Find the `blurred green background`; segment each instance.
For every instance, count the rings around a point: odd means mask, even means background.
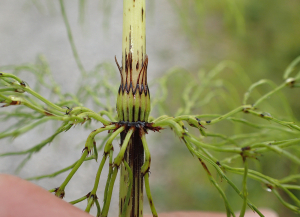
[[[278,85],[283,82],[282,76],[285,69],[300,53],[300,2],[296,0],[287,1],[273,0],[242,0],[227,0],[223,1],[215,0],[200,0],[196,1],[178,0],[170,0],[173,10],[177,13],[178,32],[188,39],[189,45],[188,49],[194,61],[188,68],[188,72],[177,72],[168,80],[167,85],[169,90],[165,110],[170,115],[174,115],[185,102],[182,98],[185,88],[196,80],[201,85],[201,76],[207,76],[207,72],[211,70],[225,60],[230,60],[227,65],[202,95],[202,99],[209,98],[208,102],[200,100],[191,111],[192,114],[223,114],[242,104],[242,97],[251,84],[261,79],[270,79]],[[172,210],[209,210],[224,211],[222,200],[217,191],[213,188],[196,158],[192,158],[189,152],[171,131],[162,145],[160,139],[156,140],[157,146],[167,146],[163,160],[159,162],[153,160],[152,172],[164,178],[158,178],[153,188],[155,201],[162,208]],[[259,110],[268,112],[275,117],[285,120],[297,121],[300,117],[300,100],[299,90],[286,88],[283,93],[291,106],[291,110],[283,106],[283,99],[277,94],[259,106]],[[252,160],[250,168],[279,179],[289,174],[299,174],[299,166],[273,153],[265,153],[256,160]],[[273,194],[268,192],[265,186],[251,179],[248,186],[250,200],[259,207],[268,207],[278,212],[279,216],[299,216],[283,206]],[[228,122],[223,122],[209,127],[208,131],[220,133],[230,136],[236,133],[254,133],[252,142],[272,140],[284,136],[275,131],[267,131],[257,138],[254,134],[259,131]],[[242,204],[239,196],[231,190],[223,179],[217,178],[218,182],[225,190],[235,210],[239,210]],[[260,95],[273,89],[263,85],[249,102],[251,104]],[[225,173],[236,183],[241,183],[242,177]],[[266,122],[256,118],[249,118],[255,123],[267,124]],[[230,164],[237,166],[242,166],[241,159]],[[289,149],[299,157],[299,149]],[[223,154],[213,153],[221,159],[225,158]],[[292,191],[300,198],[299,191]],[[240,117],[247,118],[243,113]],[[205,140],[213,142],[217,140]],[[283,198],[288,199],[282,194]]]

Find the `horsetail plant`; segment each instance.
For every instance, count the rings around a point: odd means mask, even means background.
[[[275,179],[252,168],[249,162],[259,157],[261,153],[272,152],[280,154],[299,167],[300,161],[299,157],[286,149],[292,147],[298,150],[300,141],[300,127],[293,122],[282,121],[265,112],[259,111],[257,106],[286,87],[299,87],[300,72],[292,77],[293,68],[300,62],[300,56],[290,64],[284,74],[284,82],[264,95],[260,95],[254,103],[249,104],[250,97],[259,85],[270,84],[274,86],[271,81],[263,80],[253,84],[245,94],[243,104],[222,115],[218,114],[212,114],[190,115],[191,108],[197,108],[198,100],[203,104],[211,99],[205,97],[200,100],[215,77],[229,64],[223,62],[204,76],[200,75],[201,85],[195,81],[189,83],[182,95],[185,103],[177,112],[175,117],[164,114],[164,108],[163,103],[167,96],[166,83],[169,77],[174,75],[178,70],[171,70],[158,81],[161,91],[158,96],[154,97],[152,105],[156,105],[162,115],[156,118],[150,117],[150,94],[147,81],[147,75],[148,57],[146,53],[146,9],[145,0],[123,0],[123,11],[122,65],[116,60],[117,67],[120,73],[121,81],[117,94],[116,110],[110,105],[107,90],[113,90],[116,86],[109,84],[109,79],[100,79],[95,85],[87,84],[81,85],[78,94],[62,94],[59,87],[52,77],[47,62],[44,57],[40,55],[38,64],[2,67],[1,70],[11,70],[17,73],[21,70],[34,72],[40,84],[54,91],[60,100],[55,103],[50,101],[31,88],[29,84],[14,74],[4,72],[0,72],[0,100],[4,107],[16,106],[8,113],[2,112],[0,117],[4,120],[16,117],[20,120],[18,124],[0,133],[0,138],[15,137],[25,133],[51,120],[60,121],[62,124],[53,135],[28,150],[0,154],[1,157],[16,155],[28,155],[18,168],[21,169],[34,153],[39,151],[63,132],[70,130],[72,126],[83,124],[88,127],[91,120],[99,121],[103,126],[92,131],[87,138],[80,158],[71,165],[51,174],[28,178],[28,180],[35,180],[53,177],[65,172],[70,171],[61,185],[50,190],[58,197],[63,198],[65,194],[65,189],[77,171],[85,161],[96,160],[102,156],[95,178],[94,184],[88,193],[70,202],[74,204],[87,200],[85,211],[89,213],[94,204],[98,216],[107,217],[109,210],[113,191],[117,175],[120,170],[119,216],[126,217],[132,217],[143,216],[143,190],[144,186],[153,216],[158,216],[151,195],[149,181],[149,173],[151,158],[146,138],[147,131],[161,131],[166,128],[170,128],[185,145],[192,155],[199,161],[212,185],[214,185],[224,201],[227,217],[235,216],[230,200],[212,173],[210,167],[224,180],[225,180],[243,201],[240,216],[244,216],[246,208],[249,207],[260,216],[264,216],[255,205],[249,200],[247,187],[248,179],[252,179],[261,183],[274,193],[283,205],[297,213],[300,213],[300,202],[293,190],[299,190],[300,186],[292,183],[300,178],[299,174],[293,174],[281,179]],[[222,121],[231,121],[237,125],[241,124],[257,130],[255,138],[253,133],[237,134],[233,136],[209,132],[207,128]],[[64,1],[60,0],[60,5],[74,56],[79,68],[86,80],[95,78],[98,68],[91,72],[86,72],[82,65],[74,43],[64,7]],[[109,170],[103,195],[97,195],[100,177],[106,161],[109,161]],[[82,105],[88,96],[93,99],[94,103],[104,110],[96,112]],[[262,124],[236,116],[244,113],[267,120],[270,124]],[[242,178],[242,186],[241,190],[229,177],[228,173],[239,174]],[[119,137],[121,141],[120,150],[114,158],[116,151],[113,146],[113,141]],[[104,132],[108,133],[102,140],[99,146],[96,142],[96,136]],[[240,158],[242,162],[242,167],[236,167],[229,164]],[[98,97],[104,92],[108,99],[106,104],[101,102]],[[278,131],[280,135],[266,136],[267,132]],[[189,129],[196,128],[200,135],[195,135]],[[217,143],[210,143],[210,138],[219,138]],[[45,76],[49,76],[50,84],[45,82]],[[102,149],[103,155],[97,153]],[[103,92],[95,90],[103,88]],[[284,198],[289,197],[289,202]],[[226,157],[222,156],[224,152]]]

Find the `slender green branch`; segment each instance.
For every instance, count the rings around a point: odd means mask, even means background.
[[[150,189],[149,180],[149,173],[146,173],[144,177],[145,182],[145,186],[146,192],[148,199],[150,207],[153,217],[157,217],[158,215],[154,205]]]
[[[35,122],[31,123],[26,126],[22,127],[10,132],[5,131],[0,133],[0,139],[7,137],[13,136],[11,137],[16,137],[27,132],[44,123],[48,121],[53,119],[50,117],[45,117]]]
[[[243,217],[245,215],[247,204],[248,191],[247,190],[247,183],[248,167],[248,163],[247,158],[244,158],[243,156],[244,164],[244,169],[243,186],[243,200],[244,200],[242,208],[240,212],[240,217]]]
[[[272,191],[280,201],[283,205],[297,213],[300,214],[300,208],[290,204],[283,199],[278,192],[274,189],[272,189]]]
[[[192,146],[188,146],[189,150],[198,157],[198,158],[203,159],[208,162],[215,168],[219,175],[227,181],[232,188],[236,191],[239,196],[243,199],[243,195],[232,181],[229,179],[228,178],[217,163],[218,162],[213,161],[211,158],[204,155],[198,151],[193,148]],[[264,215],[248,200],[247,199],[247,203],[250,208],[256,212],[259,216],[263,217]],[[224,167],[224,165],[221,166]],[[226,168],[227,170],[227,167]]]
[[[102,170],[106,161],[107,156],[105,155],[104,155],[98,169],[95,180],[93,190],[92,188],[91,195],[95,195],[98,188],[100,178]]]
[[[124,154],[127,148],[127,146],[132,135],[134,131],[134,128],[130,128],[126,135],[125,139],[124,140],[120,151],[116,158],[114,160],[114,165],[117,167],[119,167],[121,163],[124,158]]]
[[[28,180],[38,180],[46,178],[51,178],[55,177],[60,174],[65,172],[73,168],[74,168],[74,166],[79,162],[77,161],[71,165],[60,170],[50,174],[39,176],[32,177],[25,179]],[[94,159],[95,159],[95,155],[88,157],[83,161],[88,161]]]
[[[107,197],[104,204],[101,215],[103,217],[107,217],[110,204],[111,200],[112,193],[115,181],[118,171],[118,167],[115,167],[113,171],[113,172],[110,182],[108,190]]]
[[[227,216],[228,217],[232,216],[235,217],[235,214],[232,209],[224,192],[212,176],[206,165],[202,160],[202,159],[198,157],[199,160],[207,175],[212,184],[214,185],[219,192],[222,197],[225,204],[225,205]],[[187,147],[193,154],[194,152],[194,150],[190,143],[188,141],[184,140]]]
[[[123,126],[119,128],[114,132],[112,133],[108,139],[104,148],[104,154],[106,154],[111,150],[113,149],[112,143],[113,141],[119,134],[125,130],[125,127]]]
[[[110,150],[109,155],[109,171],[106,182],[104,194],[104,204],[105,204],[107,197],[109,186],[111,178],[113,171],[113,150]]]
[[[94,202],[94,199],[95,195],[91,195],[88,201],[87,208],[86,206],[85,212],[89,213],[92,206]]]
[[[98,199],[95,200],[95,201],[97,209],[97,215],[95,216],[100,217],[101,215],[101,209]]]
[[[145,155],[145,161],[141,168],[141,172],[143,176],[148,172],[150,168],[151,158],[149,149],[147,143],[145,136],[145,132],[141,129],[142,133],[141,138],[144,149]]]
[[[60,186],[55,193],[55,195],[61,198],[63,198],[65,194],[64,190],[66,186],[69,182],[73,176],[79,168],[81,165],[85,160],[88,154],[88,149],[84,149],[84,151],[81,157],[77,162],[75,166],[74,166],[69,174],[65,180]]]
[[[69,202],[69,203],[73,205],[83,201],[87,199],[89,197],[86,195],[80,198]]]
[[[64,2],[63,0],[60,0],[60,5],[61,11],[63,18],[67,31],[69,41],[72,49],[73,55],[77,64],[78,67],[82,75],[82,76],[86,76],[87,73],[86,72],[82,64],[77,51],[72,34],[70,25],[65,11]]]

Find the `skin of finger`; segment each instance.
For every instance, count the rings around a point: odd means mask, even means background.
[[[226,215],[225,213],[221,213],[203,212],[187,212],[181,211],[183,212],[175,212],[161,213],[160,212],[159,217],[226,217]],[[260,209],[261,213],[266,217],[278,217],[278,216],[274,211],[267,209]],[[245,213],[245,217],[258,217],[259,215],[250,210]],[[144,217],[152,217],[152,215],[144,215]],[[236,213],[236,216],[239,216],[239,213]]]
[[[10,175],[0,174],[0,210],[1,216],[11,217],[15,216],[30,217],[41,217],[39,216],[48,217],[53,216],[76,217],[89,217],[92,216],[56,197],[44,189],[22,179]],[[171,212],[167,213],[162,213],[158,215],[161,217],[224,217],[227,215],[223,213],[199,212]],[[259,210],[267,217],[279,217],[276,213],[270,210],[264,209]],[[257,217],[258,215],[249,210],[245,215],[245,217]],[[152,217],[152,215],[146,215],[143,217]]]
[[[29,182],[16,177],[10,175],[0,174],[0,210],[1,216],[10,217],[18,216],[27,217],[51,217],[55,216],[74,217],[90,217],[90,215],[81,210],[58,198],[44,189]]]

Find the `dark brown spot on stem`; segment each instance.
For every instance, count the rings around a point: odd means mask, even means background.
[[[207,173],[211,176],[211,174],[206,165],[200,158],[198,158],[203,167]]]

